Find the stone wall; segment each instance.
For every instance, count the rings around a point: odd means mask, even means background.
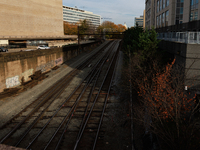
[[[184,67],[185,69],[186,78],[185,85],[189,87],[196,88],[200,89],[200,64],[199,66],[200,60],[200,44],[190,44],[182,43],[167,41],[161,41],[159,44],[159,48],[165,50],[171,54],[176,58],[176,63],[179,65]]]
[[[80,47],[76,45],[72,46],[66,46],[64,47],[47,50],[43,50],[27,51],[11,53],[1,53],[0,56],[0,92],[1,92],[6,88],[10,88],[15,87],[21,84],[21,80],[23,76],[25,80],[26,81],[30,80],[29,76],[33,74],[36,71],[40,70],[44,72],[51,70],[54,66],[59,65],[72,58],[78,55],[84,51],[93,49],[95,47],[102,42],[94,42],[92,43],[84,44],[80,45]]]

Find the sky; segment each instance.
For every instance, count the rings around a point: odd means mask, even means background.
[[[134,18],[143,15],[143,12],[145,8],[145,0],[63,0],[63,5],[67,6],[72,7],[74,8],[75,6],[79,9],[80,9],[88,11],[95,13],[93,14],[101,15],[101,18],[104,18],[101,23],[104,21],[110,21],[115,23],[116,24],[122,24],[126,23],[127,27],[135,26],[134,25]],[[105,19],[107,18],[112,18],[110,19]]]

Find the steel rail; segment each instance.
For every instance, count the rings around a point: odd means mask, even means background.
[[[82,120],[80,128],[82,128],[85,120],[87,111],[89,106],[89,101],[88,103],[86,107],[85,113],[84,114],[84,118]],[[90,95],[89,98],[90,96],[89,100],[91,99],[93,93],[90,93]],[[79,137],[80,133],[80,129],[78,134],[77,137]],[[93,90],[94,90],[94,89],[93,88]]]
[[[92,73],[96,70],[94,68],[88,75],[79,85],[70,95],[65,101],[66,102],[63,102],[59,108],[58,110],[57,108],[57,110],[49,120],[43,127],[40,131],[35,137],[29,144],[26,148],[27,150],[29,148],[38,137],[47,126],[50,122],[60,110],[65,103],[70,99],[77,90],[86,79],[87,78],[91,75],[93,75],[90,73]],[[103,56],[102,59],[105,59]],[[98,65],[97,63],[96,67]],[[99,62],[101,61],[100,59]]]
[[[5,126],[20,114],[22,113],[29,107],[34,103],[41,98],[45,96],[45,94],[53,93],[51,92],[55,90],[51,88],[56,86],[54,85],[57,84],[60,82],[62,83],[64,81],[61,81],[66,79],[66,77],[67,77],[74,73],[76,70],[80,70],[82,66],[83,68],[89,64],[88,60],[89,62],[90,61],[89,59],[93,58],[96,55],[102,50],[106,48],[112,41],[109,42],[104,45],[100,46],[98,51],[91,56],[89,56],[91,54],[87,54],[89,55],[87,57],[86,55],[86,60],[83,61],[82,64],[78,65],[74,70],[70,71],[67,75],[63,77],[53,85],[50,87],[42,94],[34,101],[26,107],[19,112],[19,113],[14,116],[8,121],[1,126],[0,129],[4,128]],[[87,62],[87,63],[84,67],[83,65]]]
[[[68,121],[67,122],[67,123],[64,128],[61,136],[59,140],[55,149],[55,150],[59,148],[61,142],[65,132],[72,117],[74,112],[74,110],[73,110],[71,115]],[[106,61],[109,56],[107,56],[107,57],[104,61],[101,66],[101,68],[99,68],[98,72],[97,77],[94,84],[93,85],[92,90],[90,92],[89,96],[88,101],[90,101],[92,94],[96,84],[98,78],[100,74],[100,70],[102,69],[103,65],[103,63],[104,65]],[[88,106],[87,104],[86,110],[84,114],[84,116],[83,121],[85,119],[85,115],[87,111]],[[45,148],[45,149],[49,146],[50,142],[50,140],[48,144]],[[53,140],[52,138],[51,141]],[[58,130],[57,131],[58,133]]]
[[[50,92],[42,99],[43,100],[39,102],[41,103],[38,103],[28,115],[20,122],[9,132],[4,137],[0,142],[0,144],[2,143],[16,131],[30,116],[36,111],[48,100],[52,97],[52,95],[60,91],[61,90],[60,88],[64,89],[61,91],[65,91],[63,90],[65,89],[67,85],[69,85],[70,82],[68,82],[72,80],[69,80],[73,78],[73,76],[70,77],[72,78],[70,78],[65,82],[62,81],[55,86],[54,84],[54,88],[50,90]],[[62,84],[63,86],[66,82],[68,84],[63,88]],[[67,75],[65,79],[70,76],[71,74],[68,76]],[[57,99],[57,96],[56,97]]]
[[[52,94],[56,93],[58,88],[59,87],[63,87],[60,85],[64,85],[63,80],[66,80],[71,74],[71,78],[70,79],[65,82],[71,81],[70,80],[72,77],[73,79],[73,73],[75,73],[79,69],[82,67],[86,67],[89,63],[91,61],[89,61],[94,55],[98,53],[101,49],[96,53],[92,55],[92,56],[87,59],[75,69],[71,71],[71,72],[61,79],[56,83],[57,84],[55,87],[55,84],[48,89],[46,93],[45,91],[45,95],[47,92],[47,95],[46,96],[42,95],[34,101],[38,101],[40,98],[44,97],[43,98],[34,108],[24,119],[20,122],[10,131],[1,139],[0,144],[2,143],[9,137],[24,123],[34,112],[38,110],[40,106],[44,104],[48,99],[48,98],[52,96]],[[25,108],[19,113],[13,117],[10,121],[7,122],[10,122],[12,120],[21,113],[25,111],[27,108],[28,107],[29,107],[34,103],[32,103],[29,105]],[[105,48],[107,44],[103,47],[104,48]]]
[[[44,113],[53,102],[59,95],[60,97],[60,93],[61,95],[62,93],[65,89],[66,86],[70,84],[68,82],[67,85],[63,86],[65,87],[62,86],[61,90],[58,90],[59,92],[57,95],[52,101],[40,114],[35,120],[32,124],[30,127],[29,125],[29,127],[25,132],[24,134],[20,139],[15,145],[17,147],[25,137],[35,125],[39,120]],[[87,62],[86,66],[88,64]]]
[[[114,78],[114,74],[116,70],[117,64],[118,63],[115,63],[114,70],[112,74],[112,75],[109,86],[105,100],[103,109],[100,120],[96,135],[95,140],[93,146],[93,150],[95,149],[96,145],[100,130],[104,115],[106,108],[107,103],[111,88],[113,79]],[[117,60],[119,59],[119,55],[117,55],[117,59],[116,62],[119,62]],[[117,52],[118,54],[119,52],[119,48]]]
[[[86,86],[81,93],[76,101],[73,105],[71,109],[67,114],[60,125],[57,129],[55,133],[54,134],[45,147],[44,150],[46,150],[56,135],[66,120],[69,116],[70,114],[70,117],[64,129],[62,136],[63,136],[64,132],[66,129],[69,123],[69,122],[71,119],[73,115],[75,108],[76,110],[77,105],[80,100],[86,89],[89,85],[93,79],[94,77],[95,79],[96,74],[99,74],[100,72],[101,71],[96,71],[94,75]]]
[[[95,104],[97,100],[101,90],[104,84],[108,74],[109,70],[111,67],[112,63],[114,59],[114,57],[113,57],[107,71],[102,83],[100,87],[100,89],[96,96],[92,106],[86,120],[82,129],[80,129],[81,131],[80,136],[78,137],[74,147],[74,150],[76,150],[79,142],[82,136],[88,121],[93,110]],[[117,53],[113,54],[116,55],[116,54]]]

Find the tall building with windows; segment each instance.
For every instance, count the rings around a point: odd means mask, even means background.
[[[165,26],[179,25],[179,24],[191,22],[196,20],[200,20],[200,7],[199,0],[146,0],[145,2],[146,20],[145,25],[146,23],[146,28],[151,29],[153,25],[156,28],[167,27]]]
[[[70,23],[76,23],[80,21],[80,20],[84,20],[85,19],[91,21],[89,22],[95,26],[99,26],[101,22],[101,16],[88,11],[82,10],[79,9],[66,6],[63,6],[63,20]]]
[[[144,17],[142,16],[138,17],[135,17],[135,27],[137,23],[139,27],[143,27],[143,25]]]

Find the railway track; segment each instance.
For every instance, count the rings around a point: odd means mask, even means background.
[[[99,51],[88,58],[83,63],[60,80],[53,86],[49,88],[46,92],[42,94],[33,102],[1,127],[0,128],[1,137],[0,143],[28,149],[95,149],[98,139],[100,133],[101,135],[101,126],[111,86],[119,50],[118,48],[120,41],[113,41],[103,46]],[[71,84],[75,77],[80,79],[81,70],[86,70],[87,74],[84,75],[84,79],[80,80],[79,84],[75,86]]]

